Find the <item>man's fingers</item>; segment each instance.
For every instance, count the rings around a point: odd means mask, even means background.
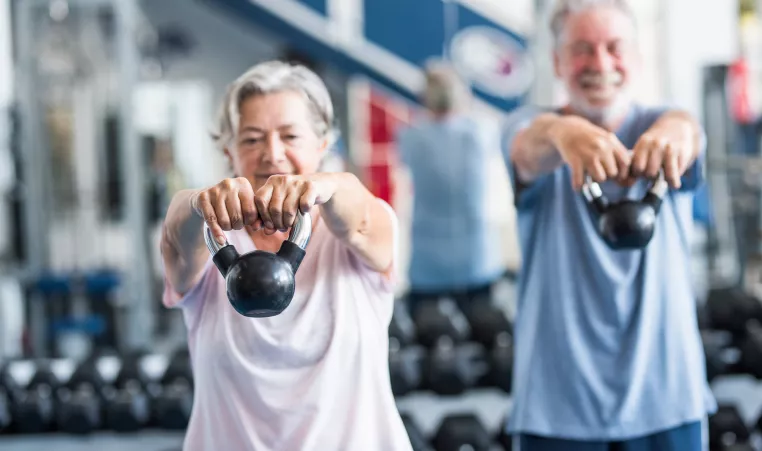
[[[599,183],[605,182],[608,178],[607,173],[605,170],[603,164],[598,160],[596,159],[587,165],[587,170],[589,174],[593,179],[595,181]]]
[[[673,148],[668,148],[665,153],[663,165],[665,179],[669,184],[672,187],[676,189],[680,187],[681,183],[681,178],[680,169],[677,152],[673,151]]]
[[[639,176],[645,173],[647,167],[650,154],[650,149],[651,141],[646,139],[641,138],[636,144],[631,155],[630,174],[634,176]]]
[[[654,147],[650,149],[650,153],[644,174],[646,177],[653,178],[658,176],[659,172],[663,167],[666,154],[668,150],[668,144],[664,143],[655,143]]]
[[[585,180],[585,175],[584,166],[579,160],[570,162],[571,173],[572,177],[572,183],[574,190],[579,191],[583,185]]]

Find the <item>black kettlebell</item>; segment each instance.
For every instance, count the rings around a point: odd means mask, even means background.
[[[663,172],[660,172],[659,176],[653,180],[642,200],[633,200],[627,199],[616,202],[611,202],[605,197],[599,184],[595,182],[588,176],[582,188],[582,192],[586,201],[593,213],[595,225],[599,235],[610,248],[618,250],[644,249],[653,237],[657,217],[664,196],[669,188],[664,178]]]
[[[295,223],[291,230],[288,240],[283,242],[277,253],[258,250],[242,255],[237,252],[233,245],[226,243],[222,246],[217,242],[206,224],[204,236],[207,245],[213,257],[213,261],[225,279],[228,298],[235,310],[243,316],[259,318],[275,316],[283,312],[291,302],[295,291],[295,275],[306,253],[305,249],[311,236],[312,222],[310,215],[298,213]]]

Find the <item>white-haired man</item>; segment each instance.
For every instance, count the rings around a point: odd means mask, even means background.
[[[554,69],[568,91],[569,104],[557,109],[522,109],[511,116],[505,137],[506,157],[514,186],[523,264],[520,274],[514,377],[515,400],[508,427],[522,451],[702,450],[705,435],[702,421],[717,407],[707,384],[690,271],[690,255],[693,191],[702,183],[704,135],[699,124],[688,114],[678,110],[645,107],[634,102],[630,88],[641,66],[634,16],[625,0],[559,0],[552,17]],[[642,199],[652,179],[662,172],[668,185],[656,221],[654,234],[646,248],[615,250],[600,237],[587,201],[580,192],[588,176],[599,185],[608,200]]]

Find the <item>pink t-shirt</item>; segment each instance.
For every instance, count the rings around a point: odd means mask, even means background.
[[[333,236],[323,221],[318,219],[303,261],[296,275],[296,293],[290,305],[281,315],[257,319],[244,317],[236,312],[227,299],[224,280],[210,258],[197,285],[181,298],[165,278],[164,306],[182,308],[188,331],[189,349],[193,364],[195,388],[193,409],[184,444],[184,451],[265,450],[292,451],[412,451],[411,446],[392,394],[388,368],[388,327],[393,309],[393,279],[370,269]],[[228,240],[241,254],[253,251],[255,245],[245,231],[228,232]],[[396,250],[398,230],[396,216],[388,204],[384,203],[393,218]]]

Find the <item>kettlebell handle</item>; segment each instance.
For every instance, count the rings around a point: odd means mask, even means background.
[[[304,250],[307,246],[311,237],[312,227],[312,219],[309,213],[304,214],[299,211],[297,214],[295,223],[290,232],[288,240]],[[213,256],[220,252],[224,248],[230,245],[225,235],[225,243],[221,244],[216,240],[206,222],[204,220],[204,237],[207,248]]]
[[[592,180],[589,174],[585,174],[585,182],[582,187],[582,193],[586,200],[600,213],[604,212],[610,203],[606,196],[604,195],[600,184]],[[661,202],[668,190],[669,186],[665,179],[663,170],[660,170],[658,175],[652,181],[642,201],[651,204],[658,210]]]

